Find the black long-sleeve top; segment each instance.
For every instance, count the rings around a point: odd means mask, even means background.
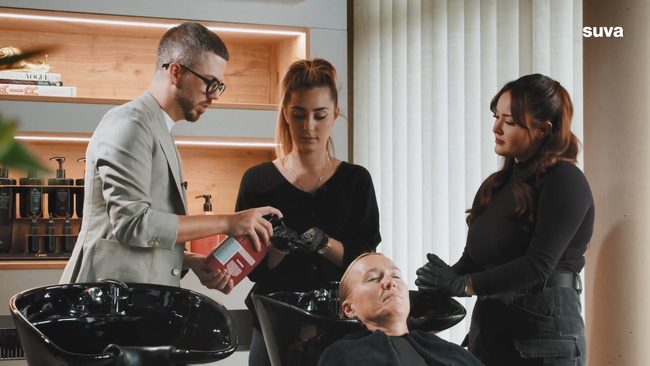
[[[527,167],[526,163],[514,165],[510,172],[511,176],[505,185],[493,194],[493,199],[484,211],[477,215],[469,228],[465,250],[461,258],[453,267],[457,274],[471,274],[472,284],[477,295],[488,295],[513,291],[531,286],[545,281],[556,270],[562,270],[580,272],[585,264],[584,255],[593,232],[595,215],[593,197],[587,181],[581,170],[573,164],[566,162],[561,162],[549,170],[536,186],[537,196],[533,223],[528,223],[525,217],[513,218],[516,202],[512,188],[515,181],[523,176]],[[473,206],[477,205],[476,197]]]
[[[292,185],[282,174],[272,162],[266,162],[249,169],[243,176],[236,205],[236,211],[265,206],[275,207],[282,212],[284,225],[300,234],[313,227],[318,227],[332,238],[341,242],[344,247],[343,267],[339,267],[319,254],[296,251],[287,254],[275,268],[270,269],[266,258],[247,276],[255,284],[251,292],[263,295],[275,292],[305,292],[326,287],[330,281],[339,281],[348,265],[357,257],[364,252],[374,251],[381,240],[379,229],[379,213],[374,189],[370,173],[361,166],[342,162],[333,175],[315,193],[307,193]],[[245,302],[257,323],[249,294]]]

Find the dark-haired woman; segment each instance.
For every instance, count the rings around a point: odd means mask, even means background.
[[[538,73],[507,83],[493,99],[490,108],[494,115],[495,152],[504,158],[503,168],[487,178],[478,191],[467,219],[469,229],[465,250],[459,261],[450,267],[432,253],[428,255],[429,262],[419,269],[416,282],[420,291],[440,293],[453,296],[478,295],[467,340],[469,349],[486,365],[586,365],[586,342],[580,302],[581,284],[579,274],[585,263],[584,255],[593,232],[594,218],[594,202],[589,185],[582,171],[575,165],[580,143],[571,131],[573,108],[568,92],[556,81]]]

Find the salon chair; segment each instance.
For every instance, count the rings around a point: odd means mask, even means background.
[[[118,366],[176,366],[214,362],[230,356],[237,348],[238,340],[234,323],[225,307],[217,301],[200,293],[176,287],[149,284],[127,283],[106,279],[96,283],[63,284],[36,288],[16,294],[10,299],[10,310],[22,344],[28,365],[87,366],[103,365]]]
[[[267,296],[252,294],[251,298],[258,316],[272,365],[277,366],[315,366],[324,350],[336,341],[348,334],[363,329],[363,325],[356,319],[340,319],[340,302],[338,296],[338,282],[333,282],[326,288],[305,293],[297,292],[284,292],[272,293]],[[466,315],[466,310],[461,304],[452,298],[424,295],[417,291],[410,291],[411,308],[408,321],[409,329],[430,332],[438,332],[449,328],[460,322]]]

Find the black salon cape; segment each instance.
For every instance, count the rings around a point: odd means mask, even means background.
[[[318,366],[401,366],[400,362],[388,335],[380,330],[373,332],[365,330],[350,334],[336,342],[326,349],[319,359]],[[444,340],[433,334],[415,330],[404,336],[429,366],[479,366],[483,365],[478,359],[462,347]]]

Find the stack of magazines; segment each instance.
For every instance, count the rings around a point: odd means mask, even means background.
[[[60,74],[54,73],[24,72],[18,71],[0,71],[0,95],[50,96],[65,97],[76,97],[76,87],[63,86]]]

